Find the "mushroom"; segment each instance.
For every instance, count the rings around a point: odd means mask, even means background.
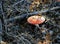
[[[36,26],[40,29],[39,24],[42,24],[45,20],[46,19],[42,16],[35,15],[30,17],[27,19],[27,22]]]

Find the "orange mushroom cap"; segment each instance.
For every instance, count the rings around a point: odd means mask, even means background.
[[[28,23],[36,25],[34,24],[42,24],[45,20],[46,19],[42,16],[38,16],[34,15],[36,16],[32,16],[27,19]]]

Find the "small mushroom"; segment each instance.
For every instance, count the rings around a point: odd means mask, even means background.
[[[28,23],[32,24],[38,27],[38,29],[39,27],[40,29],[39,24],[42,24],[45,20],[46,19],[42,16],[41,16],[36,15],[32,16],[27,19]]]

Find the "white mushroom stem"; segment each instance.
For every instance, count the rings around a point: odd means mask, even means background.
[[[42,28],[38,25],[40,24],[35,24],[35,26],[39,28],[40,29]]]
[[[48,30],[44,29],[42,31],[42,28],[38,25],[40,24],[35,24],[36,27],[40,29],[42,33],[44,33]]]

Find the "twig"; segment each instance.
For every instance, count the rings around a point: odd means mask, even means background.
[[[18,19],[22,19],[26,17],[27,15],[29,15],[27,16],[34,15],[47,12],[52,10],[59,9],[60,7],[54,7],[49,10],[47,9],[39,11],[38,11],[31,13],[25,14],[18,16],[17,16],[13,18],[6,19],[5,21],[12,21]]]

